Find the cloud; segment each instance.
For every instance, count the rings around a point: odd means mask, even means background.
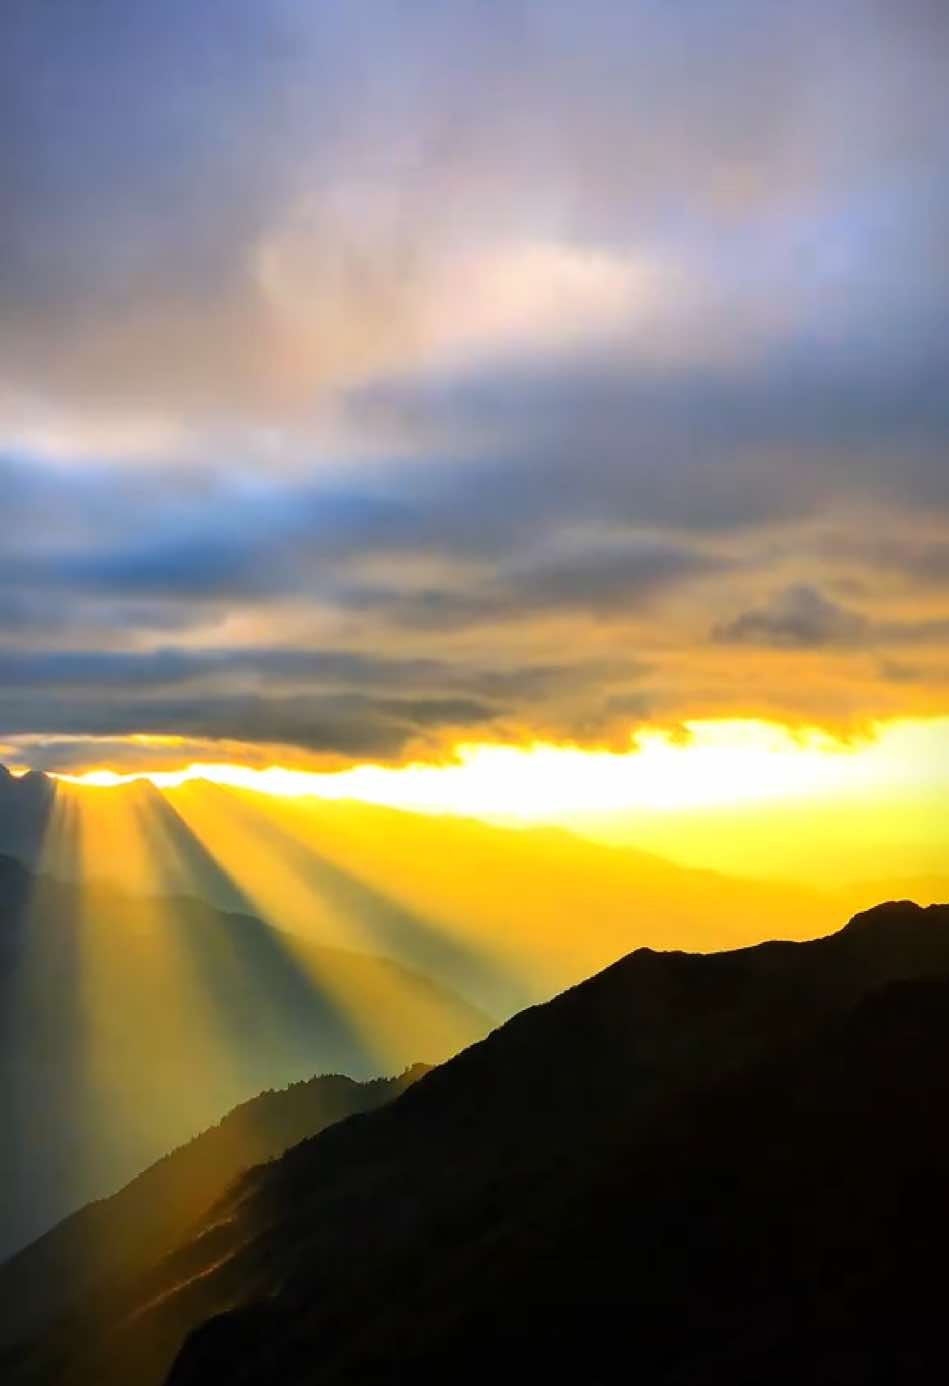
[[[1,77],[10,107],[0,159],[11,210],[3,224],[0,366],[9,417],[37,437],[51,414],[165,431],[242,419],[294,425],[335,389],[462,359],[556,352],[604,335],[634,362],[747,358],[775,341],[802,337],[845,351],[874,331],[874,350],[885,357],[928,301],[944,235],[945,25],[848,0],[830,17],[819,3],[632,6],[594,0],[581,18],[566,0],[535,6],[512,0],[484,10],[462,0],[408,13],[388,0],[369,0],[356,11],[277,0],[233,0],[225,18],[210,0],[173,0],[156,11],[111,0],[85,0],[63,7],[8,0]],[[874,330],[884,313],[889,344]]]
[[[767,606],[748,610],[714,629],[713,638],[720,643],[766,645],[780,648],[807,649],[830,645],[861,643],[868,632],[868,622],[859,613],[835,603],[813,586],[798,584],[778,593]]]
[[[746,644],[788,649],[817,649],[823,647],[868,647],[949,643],[949,617],[918,620],[869,619],[866,615],[835,602],[817,588],[804,584],[797,584],[777,593],[766,606],[749,609],[713,629],[713,639],[722,644]]]
[[[911,583],[949,588],[949,540],[935,538],[925,532],[915,534],[895,532],[891,521],[888,533],[855,534],[834,532],[822,546],[822,553],[833,558],[853,560],[857,566],[878,573],[889,575],[894,574]]]
[[[63,756],[63,766],[122,740],[123,760],[156,739],[173,739],[177,761],[200,743],[206,759],[210,743],[252,755],[254,746],[283,747],[339,759],[397,759],[413,748],[443,753],[460,736],[510,735],[544,718],[564,736],[571,732],[574,702],[579,692],[582,715],[592,727],[588,695],[591,682],[603,688],[607,715],[610,692],[641,680],[647,669],[631,658],[622,659],[487,667],[426,659],[397,659],[346,650],[244,649],[162,649],[146,652],[101,650],[0,652],[0,721],[5,737],[30,743],[47,767],[56,768],[55,755]],[[166,745],[155,752],[167,758]]]
[[[174,484],[174,477],[150,477],[127,493],[120,483],[111,494],[108,516],[101,515],[100,477],[73,475],[63,500],[58,497],[59,474],[32,465],[27,493],[13,500],[8,513],[14,537],[0,563],[0,595],[29,591],[36,600],[60,601],[67,594],[75,608],[106,601],[114,620],[126,602],[136,625],[150,609],[162,629],[195,617],[195,602],[223,608],[299,597],[342,611],[385,612],[394,622],[427,627],[519,620],[548,611],[582,610],[598,616],[641,607],[663,592],[728,567],[728,560],[704,544],[610,522],[608,502],[581,523],[568,493],[547,495],[545,505],[531,505],[531,484],[514,476],[508,485],[479,489],[479,467],[417,473],[409,495],[359,489],[352,479],[347,490],[304,480],[278,480],[246,489],[219,479],[189,495]],[[366,575],[388,559],[384,584]],[[426,563],[425,582],[412,581],[415,564]]]
[[[0,734],[120,738],[145,732],[294,747],[301,753],[396,756],[464,734],[616,738],[641,718],[771,711],[820,719],[924,708],[943,694],[939,679],[886,677],[885,651],[925,645],[933,656],[911,667],[939,670],[949,581],[949,331],[946,22],[938,5],[731,3],[496,3],[308,5],[276,0],[174,0],[160,7],[88,0],[66,6],[7,0],[0,70],[8,118],[0,124],[0,177],[9,205],[0,225]]]
[[[371,611],[399,625],[426,630],[442,630],[489,624],[513,624],[545,616],[579,613],[603,620],[629,615],[648,606],[656,597],[703,576],[727,569],[727,560],[683,543],[640,534],[622,536],[594,531],[584,536],[570,536],[566,542],[549,541],[532,554],[514,556],[471,579],[470,570],[463,585],[452,586],[450,574],[443,587],[398,588],[355,584],[337,589],[333,596],[341,605],[359,611]]]
[[[736,515],[686,530],[654,519],[636,527],[599,472],[591,496],[560,482],[563,466],[497,469],[497,485],[479,490],[485,463],[448,469],[416,464],[411,486],[395,487],[393,475],[246,477],[165,469],[130,478],[102,470],[7,460],[9,534],[0,563],[0,729],[9,734],[92,735],[176,734],[233,743],[282,745],[303,754],[389,758],[442,750],[460,736],[567,739],[616,744],[647,716],[673,723],[698,713],[756,713],[835,720],[857,698],[867,717],[892,706],[893,679],[857,680],[853,669],[840,673],[841,688],[773,675],[750,659],[755,648],[852,652],[918,644],[949,646],[944,609],[920,610],[874,596],[883,567],[855,553],[835,553],[807,536],[807,517]],[[766,583],[776,562],[798,573],[765,604],[751,601],[716,627],[712,648],[742,647],[750,656],[737,683],[734,661],[720,665],[705,646],[710,616]],[[920,543],[910,514],[891,526],[894,542]],[[923,701],[928,685],[904,682],[908,706]],[[861,593],[861,610],[827,595],[832,591]]]

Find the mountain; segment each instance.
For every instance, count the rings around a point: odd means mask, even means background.
[[[325,1070],[363,1078],[399,1070],[416,1061],[439,1062],[487,1031],[491,1020],[444,986],[390,960],[292,938],[248,915],[222,912],[189,897],[138,897],[90,881],[81,886],[33,875],[12,859],[0,857],[0,1114],[5,1134],[0,1146],[0,1253],[7,1255],[89,1200],[113,1192],[149,1164],[252,1095]]]
[[[323,1075],[263,1093],[233,1109],[220,1122],[155,1163],[117,1193],[77,1212],[0,1268],[0,1343],[9,1342],[65,1312],[72,1301],[94,1298],[101,1287],[139,1274],[177,1248],[195,1223],[207,1215],[238,1175],[352,1114],[373,1109],[397,1097],[428,1070],[416,1064],[396,1078],[381,1078],[359,1083],[340,1075]]]
[[[57,783],[43,800],[42,841],[20,860],[60,879],[107,881],[130,895],[187,895],[232,913],[247,914],[309,942],[384,956],[435,979],[491,1015],[506,1017],[583,979],[639,946],[707,951],[753,943],[770,937],[810,938],[833,929],[851,909],[835,897],[789,883],[749,880],[678,866],[646,852],[595,844],[562,830],[538,827],[504,828],[458,817],[418,814],[356,802],[285,798],[196,781],[160,792],[147,781],[106,789]],[[11,780],[10,794],[24,794],[24,781]],[[4,850],[3,811],[0,791],[0,851]]]
[[[340,1123],[244,1176],[176,1251],[8,1355],[5,1381],[63,1386],[157,1386],[182,1339],[169,1386],[314,1386],[505,1379],[606,1382],[621,1368],[651,1386],[914,1382],[939,1380],[943,1363],[941,1258],[949,1235],[949,1125],[941,1119],[949,1097],[949,909],[902,902],[864,912],[836,935],[806,943],[779,942],[707,956],[639,950],[545,1005],[531,1008],[425,1077],[389,1106]]]
[[[30,867],[36,866],[41,856],[47,825],[56,791],[55,781],[38,771],[30,771],[21,776],[15,776],[5,767],[0,764],[0,852],[14,856]]]

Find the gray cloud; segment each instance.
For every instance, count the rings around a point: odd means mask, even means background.
[[[949,540],[934,539],[926,534],[855,534],[834,533],[821,546],[822,557],[851,560],[860,567],[890,577],[895,575],[911,582],[938,587],[949,585]]]
[[[145,730],[290,744],[355,756],[392,754],[441,728],[519,729],[595,737],[647,713],[729,706],[736,681],[717,667],[724,645],[853,651],[949,642],[941,612],[893,600],[900,583],[937,589],[948,580],[949,144],[948,25],[939,5],[760,0],[646,5],[568,0],[300,6],[290,0],[177,0],[157,7],[117,0],[7,0],[0,46],[0,449],[0,732],[115,736]],[[779,589],[771,601],[751,602],[705,635],[734,593]]]
[[[431,738],[436,745],[443,733],[510,731],[532,718],[544,717],[563,734],[570,734],[578,715],[591,725],[590,686],[601,687],[607,700],[599,717],[609,719],[608,692],[639,681],[648,670],[632,658],[604,662],[582,657],[559,665],[530,664],[491,668],[422,659],[389,659],[347,651],[242,648],[192,651],[173,648],[142,653],[108,651],[6,651],[0,654],[0,724],[6,737],[42,736],[31,760],[59,769],[92,753],[80,738],[110,739],[139,734],[180,737],[190,741],[291,746],[336,757],[390,759]],[[581,713],[570,711],[579,692]]]
[[[600,619],[633,614],[662,593],[700,577],[725,571],[729,565],[724,559],[689,545],[652,536],[592,533],[581,544],[574,539],[565,545],[549,542],[533,555],[515,556],[462,587],[425,587],[407,592],[363,585],[338,588],[334,596],[342,605],[360,611],[373,611],[400,625],[434,631],[487,623],[513,623],[541,615],[581,613]]]
[[[195,602],[226,611],[246,601],[266,603],[282,598],[316,599],[342,611],[377,612],[405,625],[434,629],[485,622],[514,622],[544,611],[584,611],[600,616],[641,606],[665,590],[726,569],[726,559],[704,546],[657,532],[624,530],[605,502],[580,531],[570,492],[551,492],[545,504],[531,507],[529,485],[477,488],[478,467],[444,476],[417,477],[410,499],[289,480],[256,487],[251,496],[222,482],[190,496],[146,478],[142,495],[115,490],[108,520],[100,518],[99,477],[91,476],[87,493],[73,476],[65,502],[73,521],[72,533],[57,534],[57,473],[50,473],[44,489],[41,468],[30,468],[30,489],[10,506],[10,523],[23,535],[0,560],[0,601],[8,593],[12,625],[14,595],[27,591],[37,607],[44,601],[52,612],[66,595],[76,610],[106,605],[110,618],[121,626],[124,602],[130,628],[171,629],[196,620]],[[365,559],[441,559],[441,585],[378,584],[359,575]]]
[[[802,649],[863,642],[868,630],[868,623],[863,616],[830,600],[819,589],[800,583],[778,593],[767,606],[747,610],[715,628],[713,638],[720,643],[748,644]]]
[[[483,247],[548,243],[684,266],[685,295],[676,278],[646,330],[668,354],[700,344],[761,346],[789,333],[802,345],[890,360],[918,336],[944,245],[945,26],[937,12],[908,21],[901,8],[844,0],[831,15],[815,0],[791,8],[758,0],[658,7],[594,0],[581,17],[567,0],[482,7],[465,0],[410,11],[387,0],[348,7],[234,0],[225,14],[207,0],[173,0],[159,9],[112,0],[79,0],[67,7],[12,0],[5,7],[1,86],[8,104],[0,164],[11,207],[3,220],[0,371],[19,398],[142,414],[281,418],[305,406],[316,389],[434,360],[454,341],[470,290],[469,261]]]
[[[797,584],[777,593],[767,605],[747,610],[713,629],[713,638],[717,643],[757,645],[789,649],[814,649],[822,647],[861,647],[949,643],[949,617],[923,620],[872,620],[858,611],[837,603],[813,586]]]

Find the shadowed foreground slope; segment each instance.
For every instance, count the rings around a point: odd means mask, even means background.
[[[353,1114],[374,1109],[397,1097],[428,1070],[417,1064],[396,1078],[381,1078],[360,1083],[341,1075],[324,1075],[261,1094],[233,1109],[221,1121],[154,1164],[114,1195],[86,1206],[0,1267],[0,1345],[14,1341],[66,1311],[72,1302],[83,1301],[85,1314],[100,1295],[105,1306],[112,1286],[144,1271],[177,1248],[241,1173]]]
[[[554,1001],[520,1015],[377,1112],[341,1123],[241,1179],[202,1230],[152,1271],[116,1291],[105,1325],[78,1318],[63,1334],[48,1333],[9,1382],[157,1383],[170,1343],[190,1326],[225,1310],[190,1337],[171,1374],[172,1386],[207,1386],[220,1379],[247,1385],[480,1381],[487,1373],[507,1379],[612,1381],[617,1351],[641,1381],[653,1383],[860,1383],[883,1379],[930,1380],[940,1351],[941,1280],[929,1271],[949,1232],[944,1173],[949,1152],[949,908],[901,904],[870,910],[828,940],[774,944],[708,957],[639,951]]]

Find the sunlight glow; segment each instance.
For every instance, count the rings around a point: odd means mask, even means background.
[[[619,752],[540,744],[525,746],[461,744],[452,762],[391,767],[364,765],[336,772],[315,772],[274,765],[264,768],[216,763],[193,763],[180,769],[132,775],[101,769],[59,778],[88,786],[111,787],[144,778],[163,790],[197,780],[284,797],[312,796],[328,800],[347,799],[420,811],[541,821],[572,814],[619,812],[625,810],[682,810],[862,793],[948,772],[949,718],[877,724],[868,736],[849,743],[816,728],[798,730],[760,721],[698,721],[686,723],[680,737],[659,729],[635,733],[629,752]]]

